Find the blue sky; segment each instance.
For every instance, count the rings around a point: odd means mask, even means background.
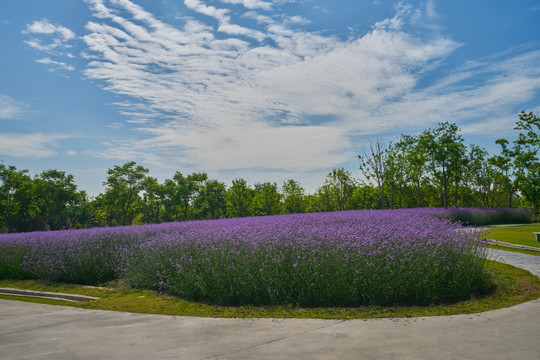
[[[232,179],[241,177],[252,183],[266,181],[281,183],[289,177],[300,181],[310,192],[323,183],[325,175],[333,168],[345,167],[359,178],[357,155],[378,138],[387,143],[403,134],[416,134],[443,121],[457,122],[467,142],[478,144],[496,153],[495,139],[515,136],[512,129],[520,110],[540,112],[540,0],[465,0],[447,1],[333,0],[21,0],[0,2],[0,161],[34,173],[53,168],[73,174],[79,186],[94,196],[101,192],[107,169],[132,159],[145,166],[162,182],[179,170],[184,174],[199,170],[229,184]]]

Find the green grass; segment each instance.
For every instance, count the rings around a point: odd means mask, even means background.
[[[515,244],[523,245],[540,248],[540,242],[536,242],[534,232],[540,232],[540,226],[539,222],[534,224],[530,224],[517,226],[499,227],[490,227],[486,232],[486,236],[487,238]]]
[[[33,290],[81,294],[99,297],[102,299],[76,303],[57,300],[32,298],[13,296],[0,296],[0,298],[69,306],[82,308],[168,315],[235,318],[310,318],[333,319],[356,319],[427,316],[452,315],[482,312],[510,306],[540,298],[540,280],[527,271],[504,264],[488,261],[488,265],[496,287],[492,294],[452,304],[427,306],[401,307],[320,308],[304,308],[289,306],[276,306],[266,307],[244,306],[232,307],[193,302],[158,294],[152,291],[131,289],[119,284],[107,284],[107,289],[91,288],[77,285],[51,284],[34,281],[20,281],[4,280],[0,281],[0,287],[8,287]]]

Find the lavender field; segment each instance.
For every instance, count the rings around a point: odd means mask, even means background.
[[[478,233],[457,231],[461,225],[442,218],[446,211],[439,209],[353,211],[185,222],[154,225],[0,235],[0,279],[33,279],[82,284],[98,284],[119,279],[136,288],[146,288],[190,300],[230,305],[350,306],[373,305],[422,305],[466,299],[487,292],[491,287],[490,277],[485,267],[486,252]]]

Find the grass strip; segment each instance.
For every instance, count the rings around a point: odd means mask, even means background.
[[[54,292],[75,293],[99,297],[101,299],[77,303],[48,299],[40,299],[0,295],[0,299],[10,299],[48,304],[71,306],[80,308],[166,315],[233,318],[308,318],[331,319],[361,319],[453,315],[483,312],[515,305],[540,298],[540,279],[525,270],[488,260],[487,264],[496,285],[496,290],[489,295],[452,304],[408,307],[369,307],[347,308],[304,308],[289,306],[277,306],[263,307],[247,306],[229,307],[188,301],[146,290],[130,289],[118,283],[108,284],[109,288],[91,288],[77,285],[51,284],[34,281],[23,281],[1,280],[0,286]]]
[[[540,243],[535,240],[534,232],[540,232],[540,223],[535,223],[533,224],[529,224],[517,226],[495,227],[491,227],[486,230],[486,238],[488,238],[510,243],[540,248]]]

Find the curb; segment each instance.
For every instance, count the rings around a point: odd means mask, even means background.
[[[499,245],[499,246],[508,247],[525,250],[540,252],[540,248],[523,245],[516,244],[504,242],[492,239],[486,239],[490,244]]]
[[[44,298],[54,299],[74,302],[83,301],[97,300],[101,298],[96,297],[74,294],[57,293],[47,292],[43,292],[30,290],[26,290],[10,288],[0,288],[0,295],[10,295],[31,297]]]

